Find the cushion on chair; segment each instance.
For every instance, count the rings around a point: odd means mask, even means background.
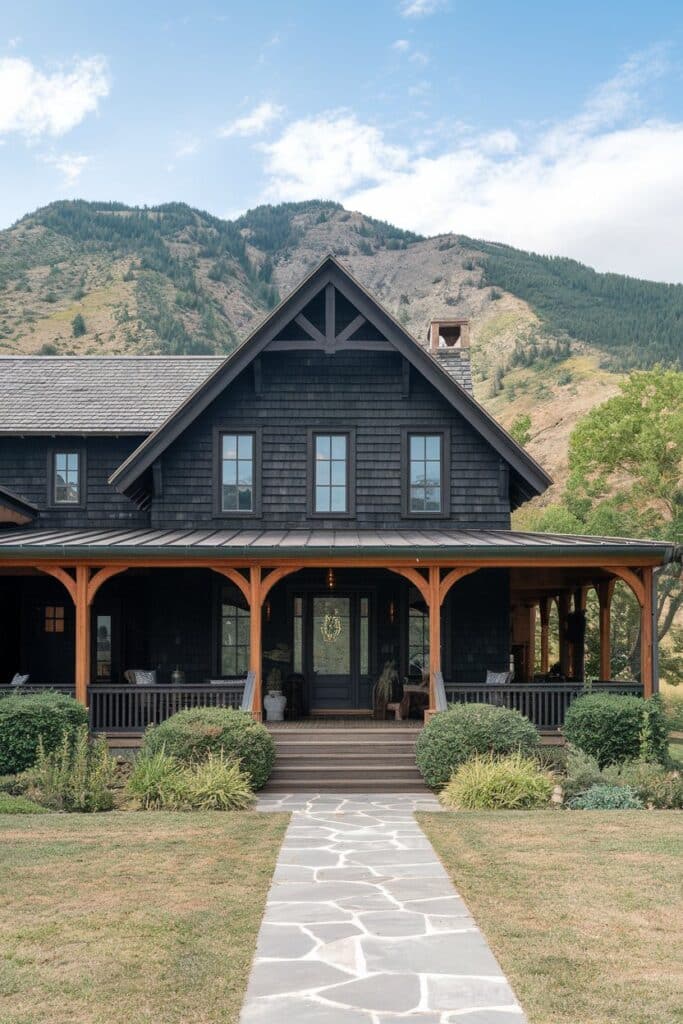
[[[23,675],[19,673],[15,673],[13,677],[10,682],[10,686],[15,687],[20,687],[27,684],[30,678],[29,674]]]
[[[512,680],[512,672],[499,672],[487,670],[486,676],[485,685],[502,685],[509,684]]]
[[[157,681],[157,675],[156,670],[152,670],[130,669],[125,672],[124,676],[131,684],[140,686],[145,685],[156,685]]]

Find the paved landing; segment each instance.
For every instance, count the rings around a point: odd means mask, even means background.
[[[502,971],[413,815],[416,810],[441,810],[433,795],[360,795],[348,797],[329,794],[265,795],[259,800],[258,809],[292,813],[268,898],[240,1024],[400,1024],[526,1024],[526,1020]]]

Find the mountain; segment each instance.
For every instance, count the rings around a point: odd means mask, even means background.
[[[561,484],[566,473],[567,437],[579,417],[615,392],[622,372],[659,363],[680,367],[683,350],[683,286],[648,282],[613,274],[600,274],[574,261],[547,257],[451,234],[426,239],[332,203],[318,201],[257,207],[234,221],[225,221],[180,203],[140,209],[118,203],[56,202],[27,216],[0,234],[0,355],[16,352],[53,354],[230,352],[326,252],[333,251],[417,338],[424,338],[430,318],[446,314],[471,317],[472,358],[476,397],[507,427],[530,416],[528,448]]]

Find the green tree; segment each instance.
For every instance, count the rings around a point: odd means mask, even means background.
[[[85,335],[87,329],[85,321],[82,314],[78,313],[72,320],[72,333],[75,338]]]
[[[529,443],[531,436],[530,430],[531,426],[531,419],[529,415],[524,414],[518,416],[511,425],[509,433],[520,446],[525,446]]]
[[[634,373],[621,384],[620,393],[594,409],[576,425],[569,442],[569,479],[560,502],[542,511],[533,521],[532,528],[546,532],[565,532],[592,535],[647,537],[680,543],[683,535],[683,373],[658,367],[650,371]],[[660,574],[658,592],[658,639],[669,634],[671,643],[662,652],[662,670],[673,681],[683,676],[683,632],[676,624],[677,615],[683,604],[683,589],[680,566],[674,563]],[[616,632],[630,649],[626,658],[634,669],[639,643],[638,619],[630,598],[615,600],[612,614]]]

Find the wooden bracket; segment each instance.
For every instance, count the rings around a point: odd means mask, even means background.
[[[50,575],[61,582],[66,589],[75,605],[77,600],[76,580],[64,568],[57,566],[37,565],[33,567],[41,572]]]
[[[448,572],[444,578],[440,581],[439,592],[439,598],[440,604],[442,604],[453,585],[466,576],[478,571],[478,567],[456,567]]]

